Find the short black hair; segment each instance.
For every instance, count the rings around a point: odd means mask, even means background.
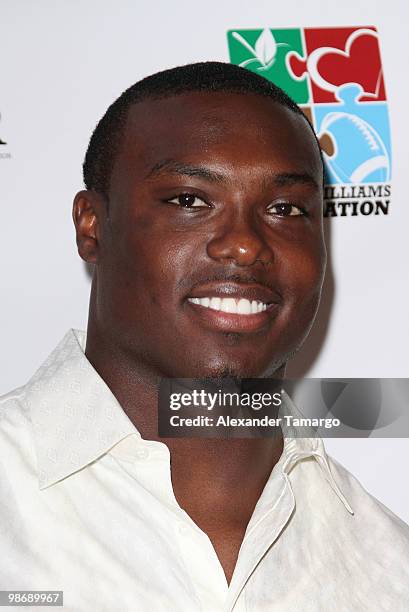
[[[113,166],[120,144],[130,107],[134,104],[143,100],[164,98],[188,92],[225,92],[262,95],[304,117],[311,129],[317,142],[322,160],[321,149],[311,123],[296,103],[280,88],[263,77],[247,69],[229,63],[219,62],[199,62],[169,69],[153,74],[139,81],[127,89],[113,102],[97,125],[90,139],[83,166],[83,175],[86,188],[107,196]]]

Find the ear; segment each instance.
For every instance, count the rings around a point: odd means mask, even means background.
[[[103,196],[94,191],[88,190],[78,192],[74,199],[72,214],[74,223],[76,230],[76,240],[79,254],[82,259],[88,263],[97,264],[100,251],[103,223],[106,216],[106,202]]]

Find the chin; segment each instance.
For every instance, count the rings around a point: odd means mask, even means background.
[[[205,378],[222,379],[231,378],[229,379],[255,378],[273,376],[275,372],[285,364],[281,359],[279,362],[275,363],[270,362],[264,366],[260,365],[255,368],[254,365],[235,363],[230,362],[230,363],[223,362],[212,365],[210,364],[198,373],[198,378]]]
[[[211,373],[207,372],[204,378],[224,379],[229,378],[241,378],[246,377],[246,373],[244,368],[235,367],[231,365],[223,366],[219,368],[212,369]]]

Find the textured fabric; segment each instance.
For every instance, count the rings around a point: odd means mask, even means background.
[[[248,611],[306,612],[409,611],[409,527],[365,491],[352,475],[326,454],[321,438],[293,439],[284,428],[284,450],[261,495],[247,529],[230,587],[210,540],[178,505],[172,489],[169,450],[163,443],[143,439],[84,355],[85,333],[71,330],[27,385],[0,399],[0,590],[64,590],[64,610],[75,612],[207,612]]]

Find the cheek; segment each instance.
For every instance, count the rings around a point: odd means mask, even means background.
[[[295,303],[300,309],[300,316],[302,313],[302,305],[319,300],[321,290],[325,271],[326,259],[325,245],[321,243],[310,249],[289,250],[282,253],[279,266],[279,276],[284,298],[289,302]]]
[[[277,324],[271,329],[271,339],[276,351],[284,355],[292,354],[303,342],[309,333],[318,309],[325,268],[325,250],[321,249],[315,250],[303,250],[296,254],[292,251],[287,253],[287,257],[283,257],[278,268],[278,281],[283,299],[283,307],[277,320]]]
[[[305,288],[309,286],[314,286],[322,281],[323,274],[325,269],[326,258],[324,245],[315,243],[309,248],[301,248],[297,249],[290,247],[281,253],[279,266],[281,270],[285,270],[295,287]]]
[[[105,265],[109,268],[109,281],[112,298],[111,307],[117,311],[120,310],[128,319],[137,318],[147,325],[153,309],[157,315],[167,317],[174,310],[178,298],[177,287],[186,272],[185,268],[192,265],[193,255],[187,241],[181,241],[177,235],[169,235],[159,234],[153,231],[152,225],[136,223],[136,229],[131,231],[123,232],[120,240],[114,240],[110,247],[110,253]],[[160,326],[161,318],[156,318],[156,325]]]

